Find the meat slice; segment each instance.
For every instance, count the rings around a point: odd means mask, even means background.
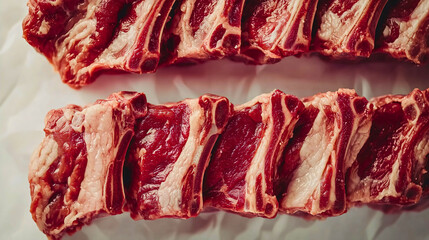
[[[213,207],[241,214],[247,216],[260,216],[268,218],[272,218],[276,216],[278,209],[278,203],[273,191],[273,179],[276,173],[279,158],[284,147],[290,138],[299,114],[303,108],[301,101],[295,97],[286,94],[276,89],[271,93],[258,96],[249,102],[235,107],[235,111],[225,130],[220,137],[213,152],[212,158],[206,172],[204,182],[204,203],[207,208]]]
[[[427,194],[429,186],[428,164],[429,154],[429,90],[421,91],[416,89],[406,96],[394,95],[384,96],[371,100],[375,107],[370,136],[357,157],[357,161],[353,164],[348,181],[348,201],[353,205],[362,203],[408,205],[417,203],[420,199],[423,191]]]
[[[321,93],[310,98],[304,99],[305,110],[295,128],[293,133],[293,137],[289,142],[282,155],[278,178],[275,183],[276,191],[280,205],[280,211],[291,214],[295,213],[322,216],[334,216],[342,214],[346,211],[345,174],[355,160],[356,156],[368,137],[371,123],[372,110],[366,99],[357,95],[354,90],[341,89],[336,92]]]
[[[313,42],[313,48],[315,51],[332,58],[345,58],[352,59],[356,57],[369,57],[374,48],[375,30],[382,11],[387,1],[388,0],[355,0],[351,1],[337,0],[319,0],[319,3],[315,19],[315,34]]]
[[[121,92],[113,95],[107,100],[101,100],[92,105],[82,108],[75,105],[70,105],[64,108],[52,110],[46,115],[45,138],[33,155],[30,164],[29,179],[31,195],[31,206],[30,211],[40,230],[44,232],[50,239],[59,239],[65,233],[71,234],[86,224],[90,223],[93,218],[105,214],[118,214],[122,212],[125,201],[122,179],[122,169],[128,145],[133,135],[135,116],[143,116],[146,112],[146,99],[144,94],[140,94],[128,92]]]
[[[148,115],[138,120],[135,129],[136,134],[130,147],[125,170],[128,174],[127,199],[132,218],[137,219],[154,219],[167,217],[186,218],[193,217],[199,214],[203,206],[202,191],[203,176],[209,160],[209,156],[218,135],[223,131],[233,107],[226,98],[212,95],[204,95],[196,99],[189,99],[176,103],[161,105],[148,105]]]
[[[309,51],[313,21],[318,0],[264,0],[262,1],[250,0],[245,2],[243,13],[242,28],[242,45],[239,57],[248,63],[259,64],[273,63],[279,61],[284,57],[304,53]]]
[[[161,52],[164,64],[171,64],[192,63],[205,61],[211,59],[216,59],[237,54],[240,48],[241,36],[241,18],[244,0],[177,0],[175,9],[171,14],[172,19],[169,23],[164,37],[165,45],[165,52]]]
[[[113,69],[139,73],[155,71],[159,60],[161,35],[169,12],[173,4],[174,0],[71,0],[62,2],[39,0],[29,0],[29,13],[23,23],[24,38],[40,52],[44,54],[58,72],[64,82],[73,87],[78,88],[94,81],[100,71]]]
[[[377,47],[376,52],[379,52],[388,54],[395,58],[406,59],[418,64],[425,63],[429,58],[429,0],[389,0],[383,12],[378,28],[378,34],[376,43]]]

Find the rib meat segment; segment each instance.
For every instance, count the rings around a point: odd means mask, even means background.
[[[122,92],[112,95],[108,100],[101,100],[92,105],[82,108],[73,104],[61,109],[52,110],[47,114],[45,122],[45,138],[33,155],[30,164],[29,178],[32,202],[30,211],[40,230],[44,232],[50,239],[59,239],[65,233],[71,234],[101,214],[118,214],[122,212],[125,201],[122,178],[122,169],[128,145],[133,135],[133,129],[135,116],[143,116],[146,112],[146,99],[144,94]]]
[[[348,200],[351,204],[374,203],[405,205],[416,204],[420,199],[423,192],[427,195],[429,184],[428,180],[429,132],[429,90],[421,91],[416,89],[408,95],[388,95],[371,100],[375,107],[375,111],[369,139],[364,145],[351,169],[348,181]]]
[[[269,0],[259,1],[251,0],[245,2],[242,24],[242,44],[239,58],[248,63],[259,64],[273,63],[279,61],[284,57],[304,53],[309,51],[313,21],[316,10],[317,0]]]
[[[75,0],[61,1],[29,0],[29,13],[23,23],[24,38],[34,47],[46,57],[60,74],[63,81],[72,87],[78,88],[94,81],[101,70],[121,70],[138,73],[154,71],[158,64],[160,52],[160,41],[162,32],[170,10],[173,4],[173,0],[137,0]]]
[[[348,58],[352,59],[356,57],[369,57],[374,48],[375,30],[382,11],[387,1],[388,0],[353,0],[349,1],[339,0],[320,0],[316,14],[314,27],[315,33],[313,47],[315,51],[327,56],[334,58]]]
[[[320,216],[334,216],[342,214],[346,211],[345,180],[345,174],[355,160],[356,156],[368,137],[371,123],[371,109],[366,99],[357,95],[353,90],[341,89],[337,92],[329,92],[319,94],[304,100],[305,110],[301,115],[293,134],[293,138],[290,140],[283,153],[279,170],[279,177],[276,183],[276,191],[280,204],[280,211],[287,213],[301,213]]]
[[[148,113],[145,117],[138,120],[135,129],[136,134],[130,147],[125,170],[129,175],[129,186],[127,186],[127,200],[131,215],[135,219],[153,219],[169,217],[182,218],[188,218],[198,215],[203,206],[202,191],[203,176],[209,160],[210,153],[217,138],[224,128],[228,120],[232,107],[226,98],[212,95],[204,95],[197,99],[189,99],[176,103],[161,105],[148,105]]]
[[[390,0],[383,11],[382,18],[380,19],[378,36],[376,41],[377,47],[376,52],[386,53],[395,58],[402,59],[407,59],[418,64],[422,64],[429,60],[429,0]]]
[[[237,213],[248,216],[260,216],[270,218],[276,217],[278,209],[278,203],[273,191],[273,181],[281,152],[287,142],[298,119],[298,115],[303,108],[302,103],[296,98],[277,90],[269,94],[260,95],[248,103],[235,107],[235,111],[225,130],[220,137],[213,152],[212,158],[204,179],[204,201],[205,207],[212,207]]]
[[[176,7],[171,14],[171,21],[166,29],[164,38],[166,48],[163,54],[163,60],[164,64],[175,64],[200,62],[212,59],[217,59],[237,54],[239,50],[241,42],[241,18],[244,0],[179,0],[175,3]]]

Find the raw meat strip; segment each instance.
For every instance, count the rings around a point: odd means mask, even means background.
[[[284,57],[304,53],[309,51],[313,21],[318,0],[264,0],[262,1],[250,0],[245,2],[243,13],[242,28],[242,45],[239,57],[248,63],[258,64],[273,63],[279,61]]]
[[[165,64],[202,62],[211,59],[216,59],[237,54],[239,51],[241,39],[241,18],[244,0],[178,0],[175,4],[175,10],[172,11],[171,15],[172,20],[168,24],[164,37],[165,45],[162,60]]]
[[[272,218],[276,216],[278,209],[278,202],[273,192],[273,179],[275,175],[279,158],[283,149],[291,135],[299,114],[304,107],[300,100],[295,97],[286,94],[276,89],[271,93],[258,96],[248,103],[235,107],[235,112],[230,119],[226,128],[220,137],[213,152],[212,158],[206,172],[204,180],[204,205],[209,208],[213,207],[241,214],[247,216],[260,216],[268,218]]]
[[[276,191],[280,205],[280,211],[287,213],[301,213],[320,216],[334,216],[342,214],[346,211],[345,176],[347,170],[355,160],[356,156],[368,137],[371,123],[371,107],[366,99],[357,95],[354,90],[341,89],[336,92],[321,93],[310,98],[304,99],[305,111],[300,117],[293,134],[293,138],[289,142],[282,155],[278,178],[275,183]]]
[[[45,138],[33,155],[30,164],[29,179],[32,203],[30,211],[40,230],[44,232],[50,239],[59,239],[65,233],[71,234],[101,214],[118,214],[122,212],[125,201],[122,179],[122,168],[128,145],[133,135],[133,129],[135,116],[140,117],[146,114],[146,99],[144,94],[124,92],[111,95],[108,100],[99,100],[94,104],[84,108],[74,105],[70,105],[64,108],[50,111],[46,117]]]
[[[113,69],[139,73],[154,71],[159,61],[161,34],[170,10],[173,4],[173,0],[142,0],[138,1],[126,0],[74,0],[62,1],[30,0],[28,4],[29,8],[29,14],[23,22],[23,29],[24,37],[30,44],[47,57],[54,67],[60,74],[63,81],[69,85],[76,88],[89,84],[95,79],[101,70]]]
[[[422,194],[422,187],[427,194],[428,190],[429,126],[429,90],[421,91],[416,89],[407,96],[394,95],[384,96],[371,100],[375,107],[370,136],[358,155],[357,160],[353,165],[350,171],[350,177],[348,181],[348,200],[351,204],[370,203],[376,203],[406,205],[418,203]]]
[[[415,63],[420,64],[425,63],[429,58],[429,0],[389,0],[382,15],[378,29],[377,41],[376,42],[377,47],[376,51],[388,54],[395,58],[407,59]]]
[[[127,187],[127,199],[132,218],[137,219],[154,219],[167,217],[186,218],[197,216],[203,207],[202,190],[202,184],[204,172],[208,164],[210,153],[219,134],[223,131],[233,107],[226,98],[212,95],[204,95],[197,99],[189,99],[176,103],[161,105],[148,105],[148,114],[137,122],[135,129],[136,134],[130,147],[125,167],[130,182]]]
[[[351,1],[337,0],[319,0],[318,8],[316,13],[314,29],[315,29],[315,34],[313,42],[313,49],[322,54],[334,58],[344,58],[369,57],[374,47],[375,30],[382,11],[387,1],[388,0],[355,0]]]

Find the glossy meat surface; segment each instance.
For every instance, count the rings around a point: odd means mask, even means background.
[[[162,105],[148,105],[148,115],[138,120],[135,128],[136,134],[130,147],[125,170],[129,174],[130,184],[127,188],[127,200],[131,215],[135,219],[152,219],[168,217],[187,218],[198,215],[203,206],[202,195],[202,184],[204,172],[207,166],[211,150],[218,136],[222,131],[228,120],[232,107],[226,98],[212,95],[204,95],[196,99],[188,99],[177,103]]]
[[[353,59],[357,57],[369,57],[374,48],[374,43],[376,27],[382,11],[387,1],[387,0],[320,0],[314,23],[315,36],[312,45],[313,50],[329,57],[341,59]]]
[[[279,171],[279,179],[276,183],[276,193],[279,198],[281,211],[287,213],[301,213],[320,216],[334,216],[343,214],[346,210],[345,178],[347,170],[355,160],[357,154],[369,135],[369,129],[371,125],[371,109],[366,99],[357,95],[353,90],[341,89],[336,92],[322,93],[303,100],[306,108],[294,131],[293,137],[284,150]]]
[[[352,166],[348,183],[348,199],[351,204],[370,203],[377,203],[403,205],[418,204],[424,189],[427,193],[428,185],[427,178],[429,146],[429,95],[428,90],[422,91],[416,89],[408,95],[384,96],[371,100],[375,107],[375,112],[369,138],[358,155],[357,160]]]
[[[267,0],[261,1],[251,0],[245,2],[243,13],[242,26],[242,44],[239,58],[247,63],[260,64],[272,63],[280,61],[284,57],[305,53],[309,51],[313,22],[317,4],[317,0]]]
[[[211,161],[205,175],[204,186],[204,201],[205,207],[212,207],[229,211],[248,216],[260,216],[270,218],[276,217],[278,209],[278,203],[273,191],[273,181],[281,152],[290,137],[294,126],[303,107],[301,102],[296,98],[277,90],[269,94],[260,95],[249,102],[235,107],[235,111],[223,133],[220,137],[213,152]]]
[[[175,4],[175,8],[171,14],[171,22],[169,22],[164,34],[164,39],[163,64],[185,64],[201,62],[213,59],[218,59],[237,54],[239,50],[241,42],[241,16],[243,8],[244,0],[178,0]]]
[[[417,64],[423,64],[429,60],[429,0],[389,0],[383,12],[378,28],[378,35],[376,45],[376,52],[388,54],[394,58],[409,60]]]
[[[146,99],[144,94],[121,92],[113,95],[107,100],[102,100],[83,108],[75,105],[70,105],[64,108],[50,111],[46,117],[45,138],[33,155],[30,164],[29,178],[32,201],[30,211],[40,230],[52,239],[60,238],[65,233],[72,233],[80,228],[84,224],[90,223],[93,218],[105,213],[110,214],[118,214],[122,212],[125,201],[122,179],[122,169],[128,145],[133,135],[133,129],[135,118],[146,114]]]
[[[117,70],[140,73],[154,71],[158,64],[160,52],[160,40],[168,14],[173,4],[173,0],[82,0],[53,1],[43,0],[29,0],[29,13],[23,23],[23,31],[24,37],[32,46],[45,55],[60,75],[63,82],[74,88],[78,88],[93,82],[101,71],[110,70]]]

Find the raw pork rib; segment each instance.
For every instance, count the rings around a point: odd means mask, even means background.
[[[240,56],[245,62],[257,64],[273,63],[279,61],[284,57],[304,53],[309,51],[313,21],[318,0],[264,0],[262,1],[250,0],[245,2],[243,13],[242,28],[242,43]]]
[[[388,0],[355,0],[351,1],[337,0],[319,0],[319,4],[316,15],[314,28],[315,32],[313,43],[313,49],[322,54],[334,58],[344,58],[365,57],[369,57],[374,48],[375,30],[382,11],[387,1]]]
[[[294,213],[298,212],[306,214],[322,216],[334,216],[342,214],[346,211],[345,176],[347,170],[355,160],[356,156],[368,137],[371,123],[371,107],[366,99],[357,95],[354,90],[341,89],[337,92],[331,92],[319,94],[304,100],[305,110],[296,126],[292,137],[284,151],[279,169],[278,179],[275,183],[276,191],[280,204],[280,211],[287,213]]]
[[[301,101],[295,97],[287,95],[277,89],[270,94],[260,95],[248,103],[235,107],[235,112],[230,119],[226,128],[220,137],[213,152],[212,158],[206,172],[204,180],[204,207],[213,207],[241,214],[247,216],[259,216],[271,218],[276,216],[278,209],[278,202],[273,192],[273,178],[276,173],[277,163],[283,149],[291,135],[299,114],[303,108]]]
[[[72,233],[79,229],[82,225],[90,223],[92,219],[100,214],[118,214],[122,212],[125,201],[122,176],[122,169],[128,145],[133,135],[133,128],[136,116],[140,117],[146,114],[146,99],[144,94],[121,92],[113,95],[107,100],[99,100],[94,104],[84,108],[74,105],[70,105],[64,108],[50,111],[46,116],[45,137],[43,141],[32,157],[30,165],[29,178],[32,202],[30,211],[40,230],[44,232],[50,239],[58,239],[65,233]]]
[[[427,195],[429,184],[428,166],[429,150],[429,90],[421,91],[416,89],[407,96],[387,96],[376,98],[371,101],[376,106],[369,138],[358,155],[357,160],[351,168],[348,184],[348,199],[351,204],[370,203],[376,203],[406,205],[418,203],[422,194],[422,187]]]
[[[164,42],[165,52],[162,52],[163,57],[162,61],[166,64],[174,64],[200,62],[212,59],[216,59],[237,54],[240,48],[241,36],[241,17],[244,0],[178,0],[175,4],[176,8],[172,11],[171,15],[172,19],[165,31]]]
[[[407,59],[416,63],[421,64],[429,60],[429,0],[389,0],[384,11],[378,28],[377,47],[376,51],[389,54],[395,58]]]
[[[46,56],[60,74],[63,81],[73,87],[78,88],[92,82],[101,70],[113,69],[139,73],[154,71],[158,64],[161,34],[170,10],[173,4],[174,0],[142,0],[138,1],[116,0],[71,0],[66,2],[35,0],[29,0],[29,14],[23,22],[23,31],[25,39],[34,47]]]
[[[135,129],[136,134],[130,147],[125,170],[129,175],[130,182],[127,188],[127,200],[131,215],[135,219],[154,219],[167,217],[186,218],[197,216],[203,207],[202,190],[203,176],[209,160],[210,153],[217,138],[224,128],[232,111],[232,106],[226,98],[212,95],[204,95],[197,99],[189,99],[176,103],[161,105],[148,105],[148,114],[137,122]]]

